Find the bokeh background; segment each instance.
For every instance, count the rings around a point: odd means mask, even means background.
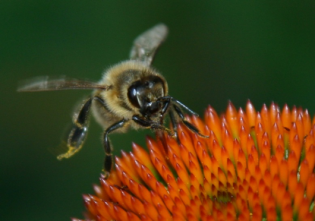
[[[212,1],[195,2],[173,1],[67,1],[62,0],[46,1],[34,0],[30,1],[2,0],[0,6],[0,84],[1,91],[0,114],[0,164],[0,216],[1,220],[68,220],[72,217],[82,218],[83,207],[82,193],[93,193],[92,184],[97,183],[103,162],[103,152],[101,142],[102,129],[91,119],[90,132],[84,148],[71,159],[59,162],[47,149],[58,145],[65,126],[71,122],[71,114],[75,105],[91,92],[85,91],[68,91],[33,93],[16,93],[17,81],[37,76],[67,76],[98,81],[103,71],[109,66],[127,58],[134,38],[145,30],[160,22],[167,24],[170,30],[169,37],[159,52],[153,64],[168,80],[171,95],[180,100],[197,112],[202,114],[209,103],[219,112],[225,111],[228,100],[232,101],[237,108],[244,107],[249,98],[259,111],[264,103],[269,105],[272,100],[282,107],[286,102],[291,108],[294,104],[308,109],[313,117],[315,111],[314,86],[315,74],[315,14],[314,2],[307,5],[287,2],[249,2],[251,3]],[[111,136],[117,156],[121,149],[130,150],[132,141],[145,145],[145,135],[151,133],[146,130]]]

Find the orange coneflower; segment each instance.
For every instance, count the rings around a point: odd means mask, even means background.
[[[238,112],[233,105],[229,102],[226,113],[219,117],[212,107],[207,108],[204,121],[194,116],[186,118],[204,134],[209,135],[209,139],[202,138],[194,134],[182,126],[178,127],[180,146],[172,137],[166,137],[166,149],[160,141],[147,138],[148,151],[133,143],[133,151],[129,153],[122,152],[122,157],[116,157],[115,169],[106,180],[101,177],[101,186],[94,186],[96,195],[84,195],[84,201],[87,209],[86,218],[90,220],[242,220],[315,220],[314,196],[315,192],[315,117],[312,121],[307,110],[294,107],[291,111],[286,104],[282,110],[273,102],[269,109],[264,104],[260,112],[256,111],[248,100],[245,111],[240,108]]]

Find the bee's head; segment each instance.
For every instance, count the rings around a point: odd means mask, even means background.
[[[130,102],[134,107],[139,108],[140,112],[143,116],[150,116],[160,111],[163,105],[158,99],[165,96],[166,90],[165,80],[158,76],[152,75],[141,79],[132,83],[128,90],[128,98]]]

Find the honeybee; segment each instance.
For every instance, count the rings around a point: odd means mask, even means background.
[[[70,157],[80,150],[87,136],[89,121],[89,112],[91,110],[97,122],[104,128],[103,139],[103,143],[105,154],[104,169],[105,177],[108,177],[113,165],[112,147],[108,137],[112,132],[125,132],[131,127],[135,129],[144,128],[149,128],[161,133],[166,132],[176,138],[179,143],[177,132],[177,126],[180,121],[188,128],[202,137],[208,137],[201,134],[198,129],[187,121],[185,119],[182,109],[194,115],[198,115],[181,102],[168,95],[168,85],[164,77],[158,72],[150,66],[158,48],[165,39],[168,33],[167,25],[162,24],[158,24],[140,35],[135,39],[130,53],[130,59],[126,61],[121,62],[105,71],[102,79],[97,83],[74,79],[67,78],[55,79],[50,79],[47,77],[29,81],[17,90],[21,92],[53,91],[57,90],[76,89],[92,89],[94,90],[91,96],[83,102],[78,112],[74,114],[72,127],[67,139],[67,152],[61,154],[56,158],[61,159]],[[173,128],[172,131],[163,125],[165,114],[168,114]]]

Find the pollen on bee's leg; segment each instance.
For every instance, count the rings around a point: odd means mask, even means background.
[[[78,151],[79,151],[79,148],[71,147],[73,146],[68,145],[66,141],[63,140],[58,146],[48,148],[49,152],[50,152],[59,160],[70,158],[72,156]]]
[[[103,174],[103,178],[105,179],[108,179],[110,174],[110,172],[106,171],[104,169],[102,170]]]
[[[68,151],[65,153],[58,155],[57,158],[58,160],[67,159],[74,155],[75,153],[79,151],[79,148],[75,148],[70,146],[68,146]]]

